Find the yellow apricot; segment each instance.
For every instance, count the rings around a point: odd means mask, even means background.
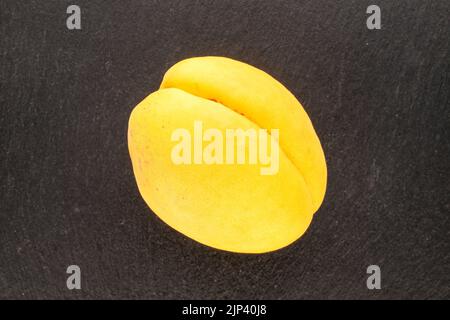
[[[203,244],[223,250],[245,253],[262,253],[279,249],[298,239],[307,229],[314,213],[320,206],[325,195],[327,173],[325,159],[320,142],[308,116],[299,102],[283,85],[266,73],[245,63],[222,57],[199,57],[181,61],[168,70],[158,91],[151,94],[135,107],[130,116],[128,134],[128,144],[134,172],[140,193],[153,212],[174,229]]]

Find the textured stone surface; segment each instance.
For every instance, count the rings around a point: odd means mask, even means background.
[[[0,174],[0,298],[259,298],[282,299],[324,298],[450,298],[449,147],[449,29],[449,1],[376,1],[382,11],[382,31],[366,30],[366,7],[373,2],[355,0],[341,1],[302,0],[280,1],[75,1],[82,9],[82,31],[68,31],[65,25],[67,1],[11,1],[0,2]],[[329,182],[326,199],[304,238],[283,250],[265,255],[238,255],[207,248],[170,229],[149,211],[139,194],[133,177],[126,141],[127,122],[132,107],[157,88],[166,69],[178,60],[198,55],[224,55],[253,64],[281,80],[304,104],[322,141],[328,162]],[[374,292],[366,289],[366,267],[372,263],[382,267],[382,290]],[[66,290],[66,267],[72,263],[82,267],[82,291]]]

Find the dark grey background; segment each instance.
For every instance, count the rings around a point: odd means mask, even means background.
[[[0,106],[0,175],[0,298],[194,298],[259,298],[282,299],[325,298],[450,298],[449,147],[449,33],[450,1],[318,1],[245,1],[241,0],[193,1],[4,1],[0,1]],[[286,249],[263,255],[240,255],[215,250],[199,244],[170,229],[152,214],[139,195],[133,176],[126,142],[127,122],[131,109],[148,94],[157,89],[165,70],[180,59],[204,55],[222,55],[244,61],[265,70],[285,84],[304,104],[322,141],[328,163],[329,181],[326,199],[305,236]],[[65,24],[67,5],[76,4],[82,8],[82,31],[68,31]],[[366,287],[366,267],[372,263],[382,267],[382,291],[369,291]],[[373,2],[382,8],[382,30],[370,31],[366,28],[366,7]],[[67,291],[65,268],[74,263],[82,269],[82,291]]]

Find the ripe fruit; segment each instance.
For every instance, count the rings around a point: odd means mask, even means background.
[[[296,98],[280,83],[264,72],[247,64],[223,57],[199,57],[181,61],[169,69],[165,75],[159,90],[151,94],[135,107],[129,119],[128,144],[134,172],[141,195],[152,210],[164,221],[176,230],[203,244],[223,250],[246,253],[262,253],[282,248],[299,238],[307,229],[314,213],[322,203],[325,193],[327,176],[325,158],[318,138],[308,116]],[[174,147],[174,133],[181,129],[194,137],[194,129],[199,120],[202,124],[202,129],[226,134],[227,130],[233,129],[245,132],[264,129],[269,133],[268,152],[279,149],[277,173],[264,175],[260,170],[263,165],[249,162],[237,163],[174,162],[172,158]],[[237,155],[239,146],[244,148],[246,159],[255,151],[251,146],[250,140],[237,141],[232,148]],[[279,140],[270,135],[274,129],[279,131]],[[270,147],[274,142],[278,148]]]

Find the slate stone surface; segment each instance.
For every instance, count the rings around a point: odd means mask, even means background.
[[[258,1],[245,0],[175,1],[8,1],[0,1],[0,160],[0,298],[63,299],[95,298],[188,299],[349,299],[450,298],[449,107],[450,70],[449,1],[363,1],[357,0],[335,1],[314,0]],[[151,213],[137,191],[126,143],[127,122],[132,107],[157,88],[166,69],[185,57],[220,54],[256,65],[281,81],[303,102],[323,143],[330,173],[326,199],[306,235],[286,249],[263,255],[239,255],[207,248],[172,230]],[[65,26],[67,5],[78,4],[82,11],[82,31],[70,31]],[[366,27],[366,7],[373,3],[381,6],[382,30],[369,31]],[[366,267],[372,264],[381,266],[382,290],[372,292],[366,288]],[[66,289],[66,268],[73,263],[82,269],[82,291]]]

